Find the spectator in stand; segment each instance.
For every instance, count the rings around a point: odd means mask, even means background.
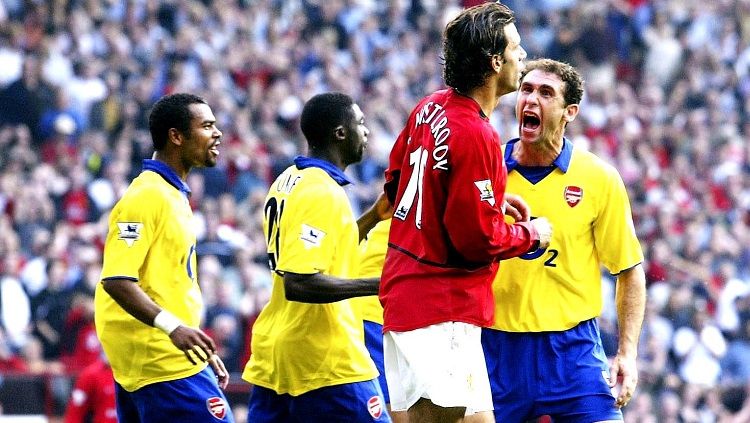
[[[29,367],[23,358],[15,353],[12,346],[6,336],[4,330],[0,329],[0,374],[15,373],[24,373],[29,371]]]
[[[681,378],[687,383],[702,385],[708,387],[714,387],[719,380],[721,373],[720,360],[726,352],[727,348],[726,340],[719,329],[713,322],[707,312],[698,306],[694,313],[691,325],[677,328],[673,339],[672,350],[678,360],[678,371]]]
[[[721,380],[725,383],[744,383],[750,380],[750,339],[750,318],[746,317],[740,321],[736,337],[729,341],[726,353],[721,359],[720,363],[721,367]],[[737,299],[736,301],[742,307],[750,309],[750,294]]]
[[[53,101],[53,87],[42,78],[41,71],[41,58],[35,55],[28,55],[24,58],[21,78],[4,88],[0,88],[0,127],[4,124],[22,124],[31,130],[34,145],[39,145],[44,136],[40,132],[40,119],[44,110]]]
[[[70,372],[77,372],[97,360],[102,354],[101,346],[96,334],[94,323],[94,297],[84,294],[74,294],[72,300],[70,309],[66,317],[63,330],[64,335],[62,338],[60,360]]]
[[[44,358],[49,359],[60,359],[63,339],[68,339],[65,330],[65,322],[72,305],[72,292],[67,285],[66,277],[67,265],[63,259],[55,259],[49,263],[47,271],[48,277],[47,286],[36,296],[32,300],[32,309],[35,327],[34,333],[39,337],[44,347]]]

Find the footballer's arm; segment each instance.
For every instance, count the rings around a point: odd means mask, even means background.
[[[379,222],[390,218],[393,213],[393,208],[385,193],[381,193],[371,207],[360,216],[357,221],[360,242],[364,239],[369,231]]]
[[[321,304],[335,302],[354,297],[377,295],[379,287],[380,278],[372,278],[346,279],[320,273],[308,274],[301,274],[289,272],[284,272],[283,279],[286,299],[290,301]]]
[[[119,278],[111,278],[102,281],[104,290],[127,312],[135,318],[147,325],[157,327],[165,331],[176,346],[183,351],[189,360],[195,365],[196,362],[189,352],[191,352],[202,361],[207,361],[216,351],[216,345],[212,339],[199,329],[191,328],[185,325],[157,304],[132,280]],[[158,315],[163,316],[167,314],[171,316],[170,329],[166,330],[156,321]]]
[[[619,331],[619,339],[618,350],[610,369],[610,385],[614,386],[620,378],[622,385],[616,400],[617,405],[622,407],[631,399],[638,381],[638,373],[636,364],[637,348],[645,312],[646,294],[646,286],[643,265],[639,264],[618,274],[615,294]]]

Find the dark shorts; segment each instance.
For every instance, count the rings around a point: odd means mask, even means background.
[[[217,383],[213,370],[209,367],[195,375],[177,380],[151,384],[132,392],[128,392],[116,383],[116,397],[118,421],[132,423],[156,423],[175,422],[198,423],[217,422],[233,423],[234,419],[227,400]]]
[[[316,389],[297,396],[292,396],[288,394],[278,394],[274,391],[257,385],[253,386],[249,401],[247,422],[260,423],[350,423],[391,422],[376,378],[369,381],[345,384]]]
[[[379,373],[378,379],[386,404],[390,404],[390,398],[385,375],[383,345],[383,335],[382,330],[383,326],[381,324],[364,320],[364,339],[366,347]]]
[[[609,365],[602,346],[597,321],[593,319],[581,323],[572,329],[561,332],[519,333],[504,332],[490,329],[483,329],[482,340],[491,386],[496,422],[519,423],[544,415],[551,415],[555,423],[582,423],[612,420],[622,420],[622,414],[615,404],[615,399],[608,384]]]

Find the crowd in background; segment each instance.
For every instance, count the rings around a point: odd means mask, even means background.
[[[269,295],[270,283],[262,224],[262,203],[269,183],[306,147],[297,123],[303,102],[318,92],[334,90],[351,94],[362,107],[371,132],[365,160],[349,170],[356,183],[349,192],[356,211],[371,202],[382,188],[382,175],[390,148],[410,111],[421,97],[441,86],[441,33],[447,18],[474,1],[420,0],[52,0],[0,0],[0,373],[73,374],[101,354],[92,322],[94,285],[98,282],[108,211],[152,152],[147,122],[149,107],[163,94],[185,91],[202,95],[212,107],[224,135],[218,167],[191,173],[188,179],[198,238],[199,278],[206,301],[205,329],[219,343],[221,355],[230,371],[239,372],[248,357],[250,327]],[[594,151],[619,169],[630,194],[636,229],[644,249],[649,290],[647,312],[639,351],[640,381],[636,397],[625,410],[626,422],[714,422],[746,405],[750,379],[750,7],[750,0],[510,0],[528,57],[550,57],[574,64],[587,80],[580,116],[566,131],[576,146]],[[600,322],[606,351],[611,355],[617,334],[613,301],[614,279],[605,274],[607,300]],[[517,134],[513,96],[507,96],[490,119],[505,141]]]

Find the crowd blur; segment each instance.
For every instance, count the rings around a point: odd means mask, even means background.
[[[306,146],[297,124],[303,102],[320,91],[337,90],[351,94],[362,107],[371,132],[365,160],[348,171],[356,183],[349,191],[356,211],[372,201],[380,188],[388,153],[411,108],[423,95],[441,87],[441,30],[454,12],[477,1],[417,0],[0,0],[0,372],[74,374],[101,354],[92,322],[94,285],[98,282],[108,211],[152,152],[147,125],[148,108],[162,95],[183,90],[202,95],[212,107],[224,135],[219,166],[189,175],[198,241],[199,277],[206,302],[205,329],[215,338],[228,369],[239,373],[248,355],[250,327],[270,294],[262,224],[262,203],[268,185]],[[528,57],[549,57],[569,62],[581,70],[587,82],[580,118],[568,127],[568,137],[580,148],[590,149],[618,168],[630,193],[636,228],[645,253],[649,295],[639,355],[641,378],[637,396],[625,410],[626,422],[744,422],[750,377],[750,25],[750,0],[510,0]],[[608,289],[600,328],[607,352],[613,355],[617,337],[612,277],[602,275]],[[514,98],[508,95],[490,119],[504,140],[515,136]]]

